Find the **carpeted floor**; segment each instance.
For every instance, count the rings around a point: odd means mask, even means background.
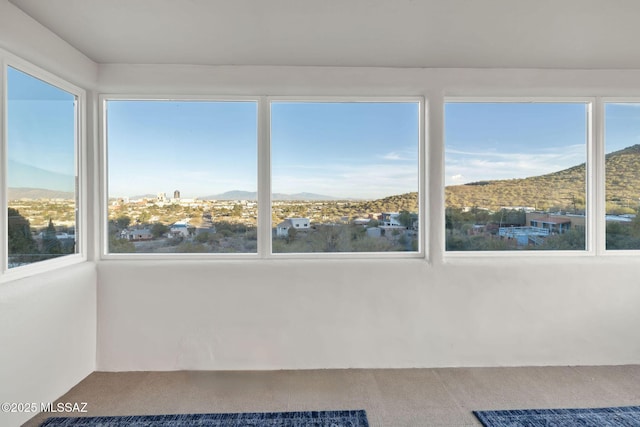
[[[590,408],[640,405],[640,365],[607,367],[552,367],[486,368],[345,370],[210,372],[206,371],[93,373],[62,397],[57,402],[86,402],[87,414],[40,414],[26,423],[24,427],[38,427],[48,416],[99,416],[244,412],[307,411],[365,409],[370,427],[412,427],[419,426],[442,427],[478,427],[482,425],[473,415],[473,410],[499,410],[541,408]]]

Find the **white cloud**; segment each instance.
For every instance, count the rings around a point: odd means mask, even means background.
[[[586,158],[586,148],[584,144],[578,144],[564,147],[560,149],[554,148],[542,149],[534,153],[523,153],[467,151],[452,149],[446,149],[446,161],[445,168],[447,179],[446,185],[450,185],[485,180],[523,178],[551,173],[584,163]],[[465,177],[465,181],[460,181],[459,177]]]
[[[380,157],[386,160],[401,160],[401,158],[399,154],[395,152],[390,152]]]
[[[310,192],[339,197],[360,198],[376,198],[418,190],[418,172],[417,167],[408,167],[397,164],[383,164],[345,165],[335,164],[326,166],[320,173],[306,174],[300,174],[300,168],[294,168],[283,170],[275,170],[272,183],[273,192],[283,193]]]
[[[466,182],[466,178],[462,175],[461,174],[457,174],[452,176],[451,176],[449,180],[452,184],[462,184]]]
[[[407,150],[408,151],[403,151],[399,152],[395,151],[387,153],[382,155],[378,157],[385,160],[396,161],[411,161],[415,160],[416,156],[415,157],[415,152]]]

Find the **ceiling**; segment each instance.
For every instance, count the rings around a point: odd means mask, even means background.
[[[435,67],[532,68],[640,69],[640,3],[636,0],[46,0],[9,0],[15,5],[97,63],[334,66]]]

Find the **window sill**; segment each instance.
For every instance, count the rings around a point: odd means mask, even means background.
[[[0,284],[9,282],[37,275],[46,273],[66,267],[82,263],[87,261],[87,258],[81,254],[73,254],[50,260],[42,261],[32,264],[17,267],[9,269],[0,274]]]

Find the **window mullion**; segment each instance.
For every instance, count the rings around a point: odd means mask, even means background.
[[[590,231],[593,236],[589,239],[594,245],[591,249],[593,253],[599,255],[604,253],[606,244],[606,222],[605,218],[606,214],[605,189],[605,158],[604,135],[604,105],[600,97],[593,102],[593,108],[591,118],[592,145],[591,152],[591,159],[590,163],[591,171],[589,175],[591,182],[590,196],[592,201],[589,213],[591,216],[591,226]]]
[[[7,117],[6,113],[7,95],[6,64],[4,61],[0,61],[0,191],[0,230],[2,237],[0,247],[0,276],[8,269],[8,221],[7,178],[6,174],[8,162],[7,161],[7,133],[6,128]]]
[[[270,103],[270,99],[266,97],[261,97],[258,104],[258,252],[259,256],[265,258],[271,255],[271,170],[271,148]]]

